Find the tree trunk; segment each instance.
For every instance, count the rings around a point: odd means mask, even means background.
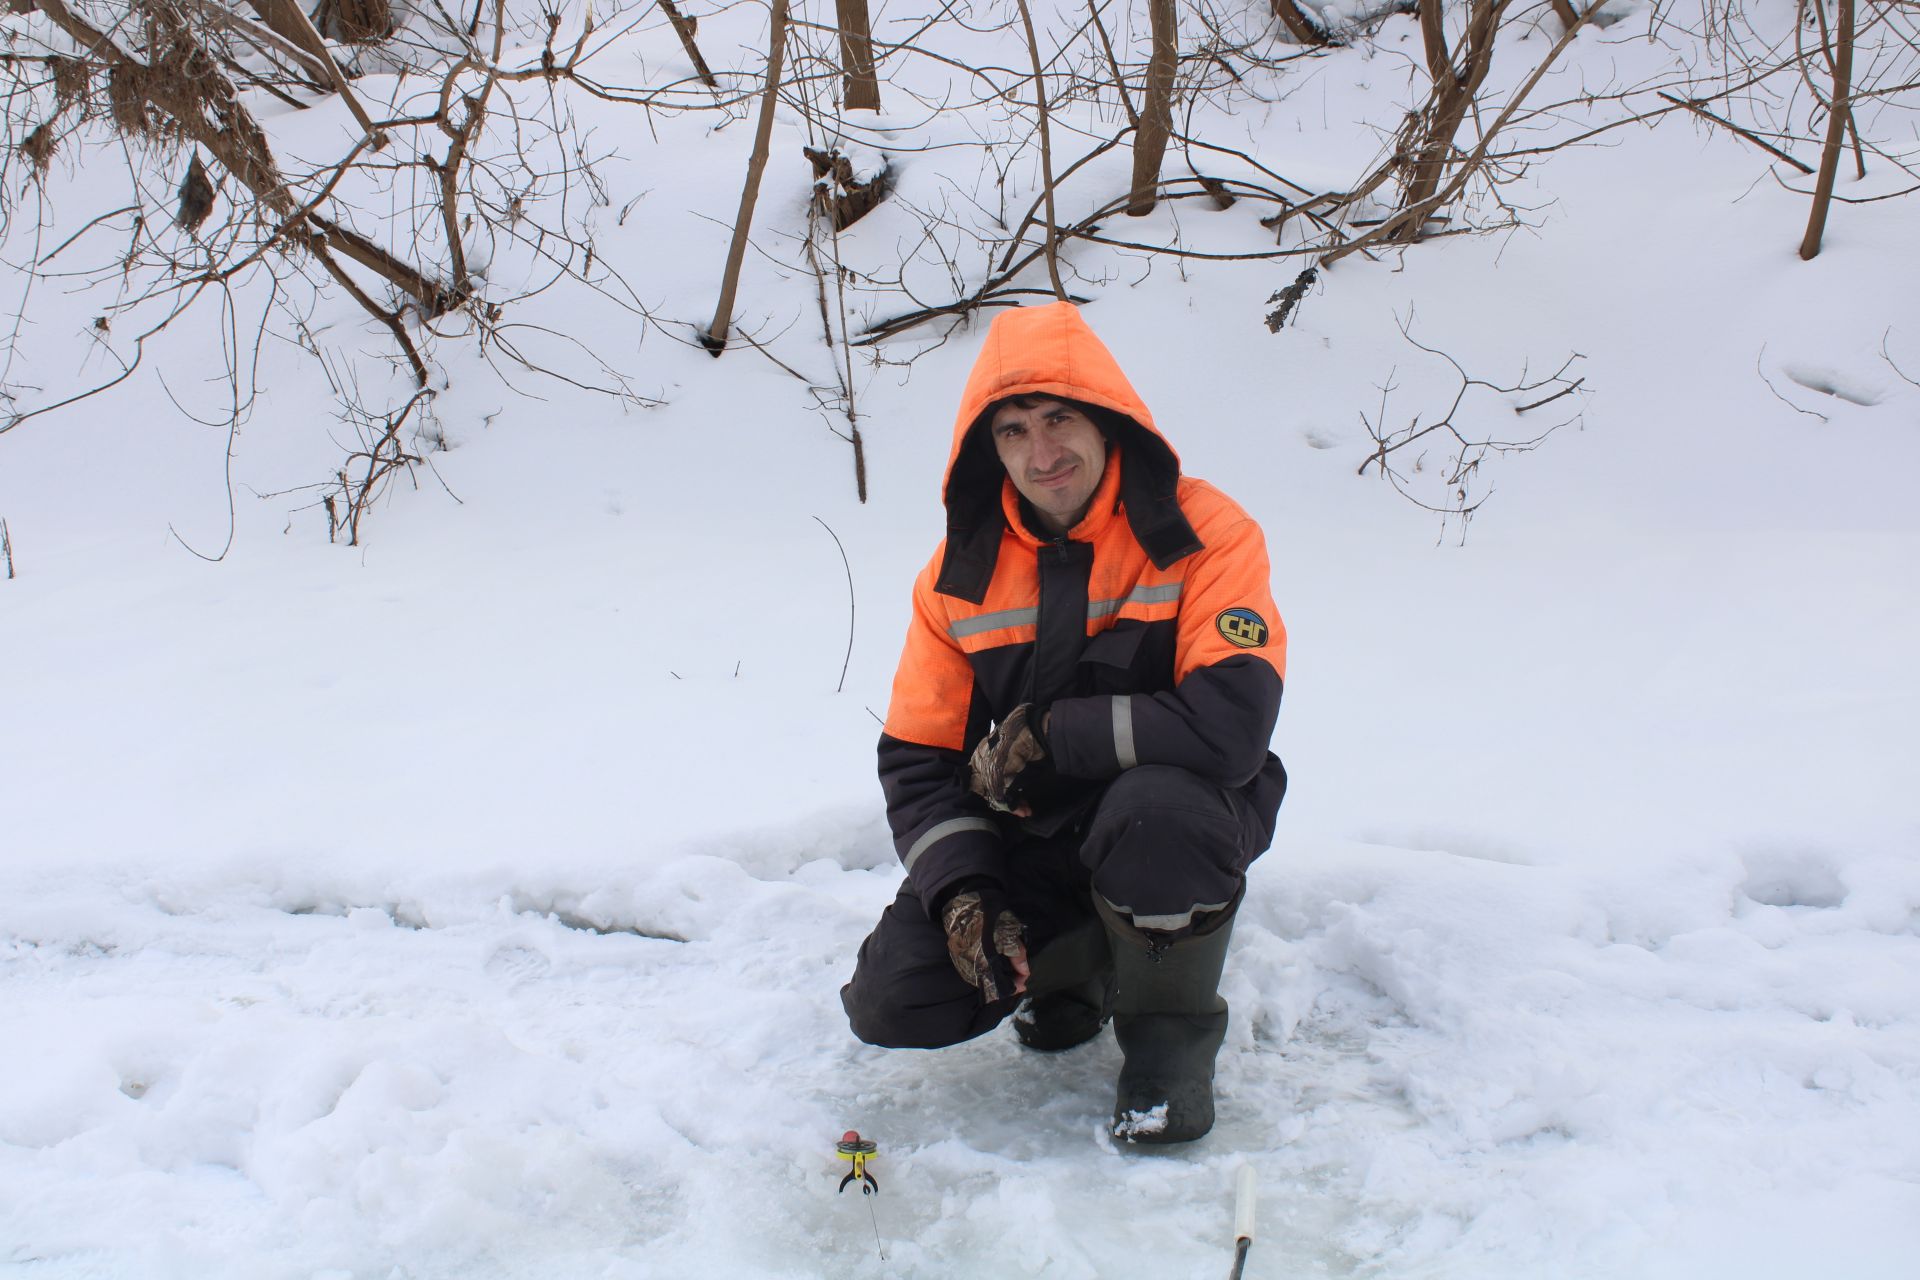
[[[880,169],[865,180],[857,179],[850,161],[837,151],[803,147],[802,152],[812,164],[816,176],[813,205],[818,214],[829,219],[835,231],[844,231],[877,206],[890,193],[893,178],[890,161],[884,159]]]
[[[718,89],[717,81],[709,69],[696,44],[693,24],[684,17],[672,0],[659,0],[660,7],[666,13],[675,32],[703,84],[710,89]]]
[[[304,25],[295,21],[293,16],[275,0],[248,0],[251,8],[257,13],[268,28],[285,38],[299,44],[303,49],[307,48]]]
[[[880,106],[867,0],[835,0],[842,58],[845,110],[878,110]]]
[[[272,12],[279,24],[284,25],[294,41],[320,63],[327,74],[332,88],[341,95],[365,133],[372,135],[375,131],[370,117],[361,104],[320,33],[314,26],[297,0],[270,0],[262,6],[262,12]]]
[[[1460,62],[1457,66],[1445,39],[1440,0],[1421,0],[1420,18],[1432,87],[1425,109],[1402,194],[1401,209],[1410,210],[1431,201],[1440,188],[1454,150],[1454,138],[1489,71],[1496,30],[1509,0],[1473,0],[1467,29],[1462,39]],[[1408,243],[1419,239],[1424,226],[1424,214],[1412,218],[1394,238]]]
[[[723,277],[721,292],[713,321],[699,340],[716,358],[725,351],[730,330],[731,317],[758,192],[770,150],[770,138],[777,104],[789,12],[788,0],[773,0],[766,85],[761,102],[760,114]]]
[[[1028,0],[1016,0],[1031,61],[1041,146],[1043,197],[1046,218],[1044,254],[1051,284],[1058,300],[1069,301],[1059,270],[1058,259],[1059,240],[1050,136],[1049,107],[1045,86],[1043,64]]]
[[[1850,95],[1855,23],[1855,0],[1838,0],[1838,17],[1833,58],[1833,82],[1828,104],[1829,122],[1809,220],[1799,252],[1803,260],[1810,260],[1819,254],[1851,111]]]
[[[1155,207],[1161,167],[1171,125],[1172,95],[1177,56],[1178,22],[1174,0],[1149,0],[1152,41],[1144,104],[1134,143],[1132,185],[1127,214],[1138,217],[1151,213]]]
[[[1329,43],[1327,32],[1303,10],[1297,0],[1271,0],[1272,9],[1296,42],[1302,45],[1320,46]]]
[[[322,0],[316,19],[318,27],[330,38],[351,43],[376,42],[390,37],[396,28],[389,0]]]
[[[337,250],[413,298],[425,315],[436,318],[467,301],[464,282],[443,283],[359,233],[331,222],[297,201],[278,167],[266,135],[215,58],[197,45],[195,32],[183,24],[166,31],[167,40],[148,53],[158,66],[134,57],[60,0],[34,0],[35,7],[83,47],[96,52],[109,65],[109,95],[131,106],[124,116],[116,103],[116,126],[135,135],[154,136],[154,113],[171,121],[181,136],[194,143],[249,192],[262,211],[281,221],[286,242],[315,254],[368,311],[392,328],[420,379],[426,372],[396,312],[387,312],[354,285],[328,251]],[[289,19],[305,19],[288,5]],[[325,62],[339,76],[329,54]]]

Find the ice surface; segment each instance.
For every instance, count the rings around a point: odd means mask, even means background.
[[[1218,481],[1264,524],[1293,653],[1276,745],[1293,777],[1275,848],[1255,866],[1227,968],[1217,1131],[1192,1147],[1144,1151],[1106,1134],[1119,1053],[1110,1035],[1058,1056],[1024,1053],[1008,1029],[938,1054],[871,1050],[848,1035],[836,991],[899,877],[871,767],[913,576],[942,532],[937,481],[977,328],[889,346],[896,364],[858,368],[871,501],[853,501],[851,459],[800,382],[748,349],[714,361],[556,293],[520,314],[560,332],[594,332],[666,404],[643,413],[547,384],[529,399],[458,342],[437,348],[453,385],[435,401],[436,470],[374,511],[363,550],[331,546],[305,496],[258,500],[337,467],[325,382],[290,343],[267,346],[262,408],[234,443],[238,529],[225,562],[203,564],[167,534],[217,548],[226,531],[225,434],[184,420],[155,380],[0,436],[0,497],[20,574],[0,586],[0,1267],[34,1278],[1218,1276],[1230,1262],[1233,1172],[1250,1161],[1263,1196],[1249,1276],[1905,1278],[1920,1247],[1920,583],[1920,388],[1920,309],[1910,211],[1898,201],[1846,206],[1815,263],[1796,259],[1802,200],[1763,181],[1747,144],[1673,121],[1614,146],[1561,153],[1511,189],[1540,211],[1538,234],[1444,241],[1331,271],[1280,335],[1261,324],[1262,303],[1292,272],[1075,247],[1089,312],[1196,474]],[[1406,414],[1438,407],[1448,383],[1397,331],[1410,316],[1416,335],[1490,375],[1582,354],[1594,393],[1582,424],[1501,465],[1465,545],[1359,468],[1384,382]],[[612,167],[601,245],[671,318],[710,312],[750,131],[616,113],[601,123],[636,149]],[[1379,141],[1359,123],[1390,59],[1358,46],[1301,63],[1301,90],[1195,127],[1272,146],[1286,169],[1337,186]],[[830,383],[813,279],[751,255],[742,308],[785,363]],[[974,124],[890,108],[881,125],[908,199],[975,190]],[[840,239],[851,269],[947,297],[947,265],[907,254],[923,228],[885,204]],[[1657,57],[1644,11],[1583,38],[1564,97]],[[804,129],[782,120],[758,240],[805,234]],[[1225,252],[1272,247],[1247,203],[1140,223]],[[312,321],[320,340],[376,369],[388,338],[335,298]],[[878,1143],[879,1197],[836,1196],[835,1138],[852,1127]],[[751,64],[752,12],[706,14],[702,38]],[[167,367],[215,367],[220,333],[181,322]],[[273,122],[289,148],[341,125],[304,112]],[[682,56],[653,26],[631,36],[655,73]],[[168,383],[199,409],[196,371]]]

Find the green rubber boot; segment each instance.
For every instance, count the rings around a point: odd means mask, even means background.
[[[1022,1046],[1049,1053],[1069,1049],[1094,1038],[1112,1015],[1114,987],[1113,967],[1104,927],[1098,919],[1092,919],[1056,939],[1033,958],[1027,994],[1013,1015],[1014,1030]]]
[[[1117,980],[1113,1025],[1124,1055],[1110,1131],[1115,1138],[1138,1143],[1168,1144],[1191,1141],[1209,1133],[1215,1119],[1213,1083],[1215,1060],[1228,1024],[1228,1005],[1218,994],[1234,913],[1226,910],[1199,924],[1195,933],[1170,939],[1162,932],[1141,930],[1103,901],[1096,902],[1111,945]]]

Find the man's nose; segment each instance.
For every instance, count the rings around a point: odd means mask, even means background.
[[[1036,471],[1043,473],[1053,470],[1061,460],[1065,451],[1059,442],[1043,429],[1034,433],[1034,443],[1031,455],[1031,464]]]

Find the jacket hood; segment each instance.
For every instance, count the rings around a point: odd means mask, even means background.
[[[1007,523],[1001,506],[1005,472],[982,424],[984,412],[995,402],[1015,395],[1042,394],[1085,403],[1103,411],[1099,423],[1123,458],[1119,496],[1135,536],[1157,566],[1164,569],[1202,546],[1178,506],[1179,459],[1113,356],[1070,302],[1004,311],[993,320],[962,395],[942,490],[948,516],[947,546],[935,591],[977,603],[984,597]]]

